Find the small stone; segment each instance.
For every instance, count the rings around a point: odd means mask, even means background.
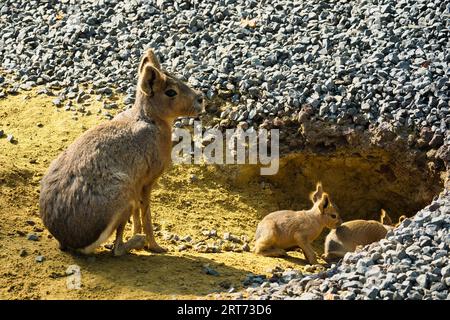
[[[39,236],[33,233],[27,235],[27,240],[32,241],[39,241]]]
[[[61,99],[57,98],[52,101],[52,102],[56,107],[60,107],[62,106],[62,102]]]
[[[21,256],[19,257],[24,257],[28,255],[27,251],[25,249],[21,249],[19,255]]]
[[[428,288],[429,286],[429,279],[427,274],[421,274],[416,278],[416,282],[423,288]]]
[[[450,277],[450,265],[448,265],[444,267],[441,270],[441,274],[443,278],[445,278]]]
[[[224,251],[233,251],[234,247],[232,244],[228,243],[224,243],[223,245],[222,243],[221,249]]]
[[[309,292],[307,292],[300,295],[299,300],[322,300],[324,299],[320,296],[316,294]]]
[[[210,237],[210,231],[208,230],[203,230],[202,233],[203,236]]]
[[[356,294],[354,292],[350,292],[348,291],[340,295],[343,300],[354,300],[356,298]]]
[[[378,296],[379,290],[378,288],[374,287],[370,288],[366,288],[361,291],[368,297],[368,298],[373,300],[374,299]]]
[[[225,289],[230,289],[232,285],[230,281],[226,280],[222,281],[219,284],[219,286]]]
[[[186,242],[192,242],[192,238],[188,235],[186,236],[182,238],[181,237],[181,241]]]
[[[41,255],[38,255],[35,259],[36,262],[42,263],[45,259],[45,257]]]
[[[212,268],[208,266],[204,266],[203,271],[205,273],[208,275],[217,276],[219,276],[219,272]]]
[[[353,288],[357,288],[361,286],[361,283],[359,281],[355,280],[351,281],[349,281],[345,282],[342,286],[342,289]]]

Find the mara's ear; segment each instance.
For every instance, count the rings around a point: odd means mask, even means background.
[[[322,213],[322,215],[329,206],[330,206],[330,202],[328,194],[324,193],[323,192],[322,199],[321,197],[319,207]]]
[[[148,64],[154,67],[159,70],[161,70],[161,67],[159,61],[154,52],[152,49],[147,49],[143,55],[139,64],[139,66],[138,70],[139,74],[142,73],[143,69],[146,64]]]
[[[146,95],[150,97],[154,96],[155,88],[158,87],[164,81],[165,77],[159,70],[150,64],[143,65],[143,70],[140,72],[138,88]]]
[[[323,192],[323,190],[321,182],[318,182],[316,185],[316,190],[310,194],[310,200],[314,203],[321,199]]]
[[[380,222],[385,225],[393,225],[393,223],[391,219],[387,213],[384,209],[381,209],[380,218]]]
[[[404,215],[401,215],[398,220],[397,224],[395,224],[395,227],[397,227],[406,219],[408,218]]]

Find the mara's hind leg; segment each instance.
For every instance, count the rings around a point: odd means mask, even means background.
[[[113,252],[115,256],[120,256],[128,252],[133,249],[139,250],[145,248],[145,236],[138,234],[133,235],[127,242],[123,243],[123,233],[125,228],[126,222],[119,225],[116,231],[116,240],[115,240]]]
[[[284,249],[278,248],[274,245],[275,240],[276,236],[272,230],[264,230],[256,241],[254,252],[257,254],[269,257],[279,257],[286,256],[286,252]]]
[[[133,235],[140,234],[142,233],[142,222],[141,218],[140,205],[139,206],[133,209]]]
[[[98,239],[93,243],[91,244],[86,247],[79,249],[77,249],[77,252],[79,252],[83,254],[92,254],[95,250],[97,248],[103,243],[108,240],[108,239],[112,234],[117,227],[117,222],[120,217],[121,216],[116,216],[108,225],[105,229],[100,235]],[[129,210],[128,213],[130,212]]]
[[[255,253],[263,256],[270,257],[282,257],[287,255],[285,250],[284,249],[272,247],[273,248],[257,249],[256,248]]]
[[[157,253],[161,253],[166,252],[168,250],[158,245],[155,239],[153,229],[151,217],[150,204],[149,206],[150,198],[149,200],[150,192],[150,187],[145,187],[143,191],[141,211],[142,213],[142,219],[144,232],[146,236],[147,248],[151,251]]]

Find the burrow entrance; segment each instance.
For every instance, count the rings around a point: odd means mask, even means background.
[[[321,181],[325,191],[329,193],[333,200],[337,205],[344,220],[361,219],[370,219],[379,220],[381,209],[385,209],[395,223],[402,214],[410,217],[432,202],[433,198],[443,190],[447,174],[442,170],[436,170],[436,166],[426,158],[425,153],[419,151],[407,152],[407,145],[402,148],[386,148],[373,145],[361,145],[356,146],[343,145],[321,150],[314,148],[307,148],[300,152],[293,152],[281,158],[278,174],[270,176],[261,176],[259,167],[249,165],[236,167],[229,179],[232,184],[241,187],[248,183],[256,181],[266,188],[270,188],[273,195],[268,201],[276,201],[275,207],[279,209],[303,210],[312,206],[309,195],[314,189],[317,181]]]

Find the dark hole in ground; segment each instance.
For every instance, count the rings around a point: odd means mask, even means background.
[[[361,219],[369,219],[380,220],[380,209],[385,209],[394,222],[402,215],[411,216],[430,203],[433,199],[444,187],[439,172],[434,172],[426,166],[426,162],[418,162],[414,159],[409,159],[402,154],[393,154],[376,147],[369,147],[364,150],[355,151],[349,148],[342,148],[326,154],[319,154],[311,152],[304,152],[291,154],[281,159],[278,174],[271,176],[259,176],[259,169],[255,166],[240,167],[235,183],[242,184],[255,179],[260,182],[272,184],[278,203],[279,209],[303,210],[312,206],[309,195],[314,189],[317,181],[321,181],[325,190],[337,205],[344,220]]]

